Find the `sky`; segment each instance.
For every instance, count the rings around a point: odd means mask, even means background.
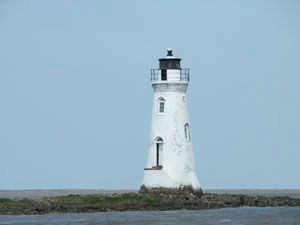
[[[300,189],[300,42],[300,0],[254,0],[242,1],[236,0],[166,1],[115,0],[111,1],[57,0],[0,0],[0,190],[19,189],[138,189],[143,179],[148,148],[153,92],[150,79],[150,68],[158,68],[158,59],[166,56],[166,48],[173,48],[173,55],[182,59],[181,67],[190,68],[191,77],[187,97],[197,176],[203,189],[238,189],[242,188],[281,189]]]

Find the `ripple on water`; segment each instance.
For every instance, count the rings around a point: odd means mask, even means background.
[[[84,224],[112,224],[116,225],[127,224],[136,224],[140,225],[157,224],[167,225],[180,224],[249,224],[300,224],[300,207],[267,207],[263,208],[255,207],[245,207],[241,208],[214,209],[206,210],[189,210],[167,211],[144,211],[122,212],[110,212],[88,213],[87,214],[81,213],[56,214],[40,215],[0,215],[0,225],[7,224],[44,224],[48,225],[53,224],[71,225]]]

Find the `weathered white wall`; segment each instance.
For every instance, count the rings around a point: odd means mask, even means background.
[[[143,184],[147,187],[171,187],[175,188],[184,185],[192,185],[195,189],[200,188],[200,186],[195,172],[193,150],[192,145],[192,140],[186,140],[184,126],[187,121],[189,124],[189,119],[186,98],[186,92],[189,82],[169,80],[169,71],[168,74],[168,81],[157,81],[152,83],[154,91],[154,96],[152,110],[152,119],[151,123],[148,155],[146,168],[151,168],[156,165],[156,141],[159,136],[163,139],[163,147],[161,159],[162,170],[145,170]],[[164,113],[159,113],[159,103],[158,98],[163,97],[165,101]]]

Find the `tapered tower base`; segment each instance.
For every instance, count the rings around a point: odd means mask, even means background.
[[[188,172],[182,176],[170,176],[163,170],[145,170],[144,173],[144,179],[142,183],[142,185],[146,187],[147,188],[156,188],[160,187],[167,188],[178,188],[186,186],[190,186],[194,189],[200,189],[200,185],[199,183],[195,172]]]

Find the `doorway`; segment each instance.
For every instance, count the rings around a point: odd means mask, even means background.
[[[158,138],[156,142],[156,165],[157,167],[162,166],[162,156],[163,144],[163,140],[162,138]]]
[[[167,80],[167,69],[161,69],[161,80]]]

